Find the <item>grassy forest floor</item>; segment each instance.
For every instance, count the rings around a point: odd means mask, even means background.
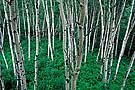
[[[40,51],[38,61],[38,71],[39,69],[38,76],[38,90],[65,90],[64,85],[65,81],[64,80],[64,64],[62,48],[62,42],[58,40],[55,40],[55,46],[54,57],[54,61],[51,61],[51,59],[47,58],[47,40],[42,40],[40,44]],[[105,90],[102,80],[102,77],[99,72],[100,72],[100,63],[98,63],[97,65],[96,60],[97,51],[96,48],[93,54],[89,53],[87,59],[87,63],[82,63],[82,64],[79,76],[77,83],[77,90]],[[27,84],[28,90],[33,90],[34,81],[34,65],[35,47],[35,40],[33,39],[31,43],[31,59],[32,60],[28,61],[27,56],[27,41],[25,40],[22,41],[21,45],[23,49],[24,57],[25,58],[24,63],[26,72]],[[15,88],[16,83],[15,78],[13,74],[13,71],[11,57],[8,42],[4,45],[4,50],[6,58],[8,62],[9,68],[8,70],[6,69],[4,61],[2,57],[2,55],[0,55],[0,60],[2,60],[2,78],[4,79],[6,90],[10,90],[11,88]],[[117,79],[116,81],[110,80],[110,83],[108,84],[106,89],[109,90],[120,90],[121,84],[122,86],[123,79],[127,69],[130,62],[130,58],[126,57],[123,57],[118,74]],[[126,83],[126,90],[135,90],[135,67],[134,65],[129,75],[128,79]],[[112,69],[112,74],[111,79],[113,76],[115,71],[117,59],[114,59],[114,63]]]

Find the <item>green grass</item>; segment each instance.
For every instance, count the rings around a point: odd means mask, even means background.
[[[64,77],[64,64],[62,48],[62,42],[56,39],[55,42],[54,61],[47,57],[47,40],[41,40],[40,45],[40,51],[38,61],[38,90],[65,90],[65,87],[64,82],[65,84]],[[96,58],[97,50],[95,50],[93,54],[88,54],[87,61],[87,63],[82,63],[81,69],[80,72],[77,83],[77,90],[120,90],[121,85],[129,63],[130,63],[130,58],[126,57],[123,58],[121,64],[120,63],[120,68],[118,74],[117,80],[115,81],[112,80],[115,72],[116,65],[117,59],[114,59],[114,63],[112,69],[112,71],[111,80],[109,84],[108,83],[106,88],[105,89],[102,79],[102,75],[100,75],[100,63],[96,63]],[[26,72],[27,84],[28,90],[33,90],[34,78],[34,65],[35,47],[35,39],[33,39],[31,43],[31,59],[32,60],[28,61],[27,54],[27,42],[26,40],[22,41],[21,47],[22,45],[25,60],[24,61],[25,68]],[[9,47],[5,48],[4,48],[6,59],[7,57],[9,68],[7,71],[2,57],[0,54],[0,59],[2,62],[2,76],[4,80],[6,88],[6,90],[10,90],[10,88],[13,88],[13,90],[15,89],[16,81],[15,77],[13,77],[13,71],[11,57]],[[126,90],[134,90],[135,84],[135,68],[134,65],[129,75],[128,79],[126,83]]]

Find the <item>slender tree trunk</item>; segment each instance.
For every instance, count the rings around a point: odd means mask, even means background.
[[[51,43],[51,37],[50,24],[49,16],[48,12],[49,14],[48,10],[47,1],[45,2],[46,8],[46,19],[48,32],[48,58],[50,53],[51,53],[51,58],[53,62],[53,51]]]
[[[44,11],[44,17],[42,27],[42,37],[45,37],[45,23],[46,19],[45,21],[46,17],[46,12],[44,0],[42,0],[42,3]]]
[[[120,30],[120,26],[119,26],[117,35],[116,39],[116,43],[115,52],[115,58],[117,56],[118,48],[119,35]]]
[[[30,60],[30,20],[28,7],[26,1],[27,0],[24,0],[24,4],[26,12],[27,20],[28,32],[28,60]]]
[[[101,22],[102,26],[100,27],[102,27],[101,38],[100,44],[101,46],[101,60],[103,57],[103,50],[104,44],[103,46],[104,36],[104,15],[103,8],[101,0],[99,0],[100,6],[101,18]]]
[[[37,82],[38,68],[38,63],[39,49],[39,10],[40,0],[36,0],[35,4],[36,14],[36,27],[35,25],[36,33],[36,49],[35,62],[35,70],[34,83],[34,90],[37,90]]]
[[[109,44],[109,35],[110,29],[111,15],[111,9],[110,11],[111,7],[111,1],[109,0],[109,6],[108,15],[107,28],[108,29],[106,33],[106,38],[104,52],[104,60],[103,58],[104,66],[104,81],[106,84],[108,77],[107,79],[108,74],[107,76],[108,72],[108,58],[110,58],[106,55],[109,54],[107,52],[107,48]]]
[[[111,59],[110,57],[111,61],[110,59],[110,64],[108,76],[108,83],[109,81],[111,76],[112,70],[113,61],[113,57],[114,45],[113,46],[111,52]]]
[[[125,50],[126,44],[130,33],[129,32],[130,23],[132,15],[134,4],[134,2],[135,0],[132,1],[132,6],[130,11],[130,15],[127,28],[126,30],[125,37],[124,37],[121,49],[119,56],[118,62],[117,65],[115,74],[114,79],[115,81],[118,71],[120,62]]]
[[[121,89],[121,90],[125,90],[124,89],[126,82],[127,79],[133,65],[135,58],[135,50],[132,56],[131,61],[128,68],[124,79],[123,82]]]
[[[19,37],[20,39],[20,32],[21,34],[20,27],[20,18],[18,5],[18,0],[15,1],[15,5],[16,7],[15,8],[16,12],[17,16],[16,14],[17,18],[17,22],[16,20],[17,24],[16,25]]]
[[[54,33],[55,33],[54,29],[55,31],[54,26],[54,13],[53,9],[52,0],[50,0],[51,11],[52,23],[52,28],[51,26],[52,34],[52,46],[54,52]]]
[[[6,59],[5,56],[3,48],[3,42],[4,38],[1,30],[1,26],[0,29],[0,50],[2,54],[2,56],[4,60],[7,70],[8,68],[8,64]]]
[[[23,9],[23,27],[25,34],[24,33],[25,37],[26,39],[26,28],[25,15],[25,10]],[[22,8],[25,8],[24,7],[24,2],[22,0]]]
[[[9,19],[7,14],[5,1],[3,0],[4,11],[5,13],[5,17],[7,24],[8,36],[10,48],[11,55],[13,67],[15,77],[16,75],[15,63],[14,56],[13,49],[11,36],[10,31],[9,23]]]
[[[103,8],[101,0],[99,0],[100,5],[100,9],[101,19],[101,29],[102,27],[101,36],[100,45],[97,57],[96,61],[98,62],[98,58],[101,52],[101,61],[103,57],[103,48],[104,34],[104,15]]]
[[[86,63],[87,56],[88,50],[88,34],[87,36],[88,32],[88,0],[86,0],[86,17],[85,15],[86,19],[86,31],[85,44],[85,53],[84,62]],[[90,42],[89,41],[89,43],[90,43]]]
[[[4,52],[3,48],[4,47],[0,48],[4,61],[7,69],[8,69],[8,65]]]
[[[99,21],[100,11],[99,11],[97,19],[95,31],[94,30],[93,42],[91,51],[93,52],[95,45],[96,40],[96,36],[98,28]]]
[[[131,42],[128,53],[128,57],[130,55],[131,49],[134,41],[133,41],[135,36],[135,32],[134,32],[132,37]]]
[[[34,36],[36,31],[35,30],[35,15],[33,7],[32,10],[32,25],[33,29],[32,27],[33,31],[32,29],[33,33],[33,37]]]
[[[91,21],[90,30],[88,31],[89,33],[88,32],[89,37],[88,50],[89,51],[90,51],[91,43],[91,38],[92,30],[94,22],[95,16],[95,9],[93,9],[92,20]]]
[[[2,65],[0,60],[0,79],[1,85],[0,89],[3,90],[5,90],[4,81],[2,78],[2,71],[1,67]]]

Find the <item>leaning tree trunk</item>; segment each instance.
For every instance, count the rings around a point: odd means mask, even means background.
[[[98,62],[98,58],[100,54],[101,51],[101,60],[103,57],[103,47],[104,33],[104,17],[103,6],[101,0],[99,0],[100,5],[100,9],[101,19],[101,28],[102,28],[101,32],[101,36],[100,45],[97,57],[96,62]],[[101,67],[102,69],[102,66]]]
[[[126,82],[127,79],[129,74],[134,62],[135,58],[135,50],[132,56],[130,64],[127,70],[127,72],[124,78],[123,83],[121,89],[121,90],[125,90],[124,89]]]
[[[127,28],[126,30],[125,37],[124,37],[121,49],[119,56],[118,62],[117,65],[115,74],[114,78],[115,80],[118,72],[118,71],[121,59],[124,53],[127,42],[127,41],[129,37],[130,32],[129,27],[130,29],[130,24],[132,16],[133,12],[132,14],[134,5],[135,0],[132,1],[132,6],[130,11],[130,15]]]
[[[15,77],[16,75],[15,63],[14,56],[12,43],[12,39],[10,33],[9,19],[7,14],[5,1],[3,0],[4,11],[5,13],[5,17],[7,24],[8,35],[9,41],[10,50],[11,54],[12,61],[14,73]]]
[[[130,47],[128,53],[128,57],[130,55],[131,49],[134,41],[135,33],[135,32],[134,32],[132,37]]]

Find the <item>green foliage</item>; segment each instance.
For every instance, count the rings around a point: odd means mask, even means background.
[[[40,55],[38,59],[38,90],[65,90],[64,68],[64,64],[62,48],[62,42],[55,39],[55,46],[54,57],[54,61],[47,57],[47,40],[42,39],[40,43]],[[96,63],[96,55],[98,50],[95,49],[94,53],[93,54],[89,54],[87,59],[87,63],[82,63],[81,69],[77,83],[77,90],[119,90],[121,85],[129,63],[130,63],[130,58],[126,57],[124,57],[121,63],[120,68],[118,74],[117,80],[115,81],[113,81],[113,75],[115,72],[116,65],[117,61],[117,59],[114,59],[114,63],[113,65],[111,79],[107,87],[104,87],[104,84],[102,80],[103,75],[100,75],[100,63]],[[28,61],[27,56],[27,47],[27,41],[22,41],[22,45],[21,46],[23,47],[24,57],[25,58],[24,62],[26,73],[27,82],[28,90],[33,90],[34,81],[33,83],[34,77],[34,65],[35,47],[35,39],[33,39],[31,43],[31,59],[32,60]],[[2,76],[4,80],[6,88],[6,90],[13,88],[13,90],[15,90],[16,80],[14,76],[13,78],[13,71],[11,57],[9,48],[5,48],[6,53],[5,54],[6,57],[8,61],[9,69],[7,71],[2,57],[1,55],[0,58],[2,61]],[[127,81],[126,88],[126,90],[133,90],[135,86],[135,71],[133,71],[135,68],[135,67],[133,67]]]

